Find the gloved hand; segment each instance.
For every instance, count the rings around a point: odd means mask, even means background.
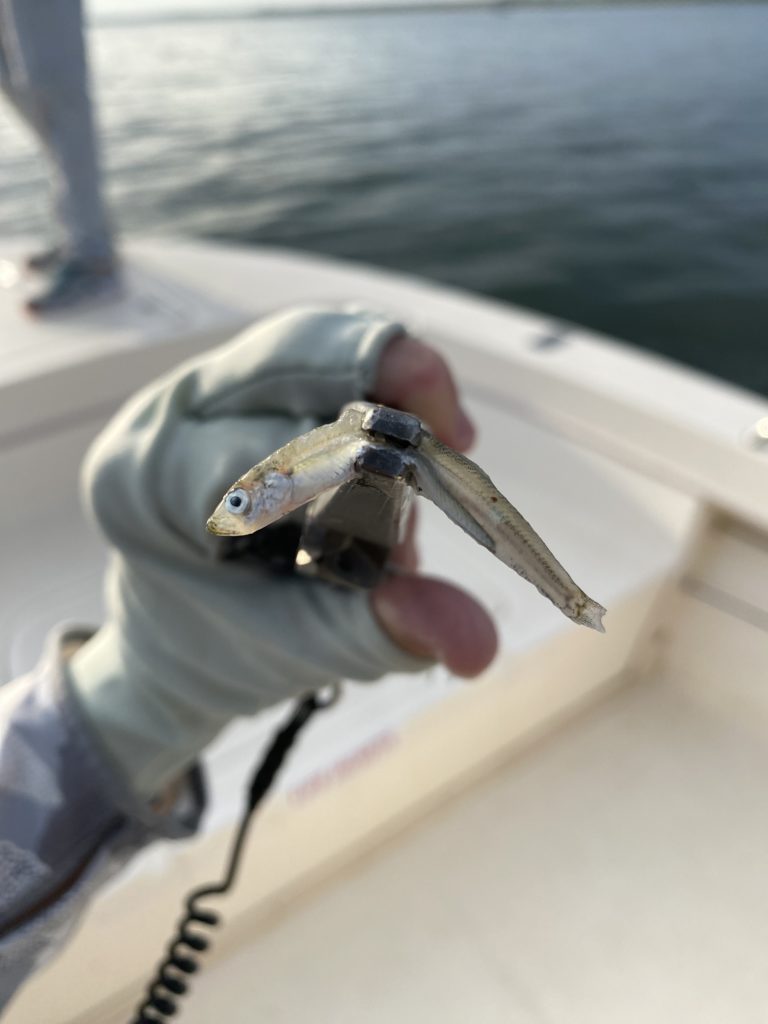
[[[438,657],[460,674],[474,675],[492,660],[496,636],[487,614],[469,597],[450,585],[410,576],[392,577],[371,593],[345,592],[319,582],[271,574],[268,570],[215,557],[216,541],[204,529],[207,517],[227,487],[248,468],[298,434],[336,415],[343,403],[366,396],[422,415],[448,444],[466,448],[472,434],[444,362],[431,350],[408,337],[400,326],[368,314],[305,310],[279,315],[245,331],[230,343],[188,362],[135,396],[116,416],[90,449],[83,472],[86,503],[113,549],[107,589],[108,622],[72,657],[67,670],[75,694],[102,747],[137,793],[149,799],[176,777],[235,715],[250,715],[286,698],[344,678],[373,680],[390,671],[418,671]]]

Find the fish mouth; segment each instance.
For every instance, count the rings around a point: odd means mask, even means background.
[[[206,530],[210,533],[219,536],[221,535],[214,518],[210,517],[206,523]]]
[[[218,517],[214,514],[207,520],[206,527],[207,531],[212,534],[218,536],[232,536],[233,532],[231,529],[227,529],[220,521]]]
[[[206,523],[206,528],[209,533],[222,537],[233,537],[246,535],[255,532],[256,527],[242,517],[236,517],[223,510],[216,510],[209,518]]]

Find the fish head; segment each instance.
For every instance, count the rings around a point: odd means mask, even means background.
[[[219,536],[234,536],[251,534],[274,522],[293,509],[291,501],[294,487],[291,473],[277,471],[273,468],[257,466],[230,487],[216,507],[207,522],[208,531]]]

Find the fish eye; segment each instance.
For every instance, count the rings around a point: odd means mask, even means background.
[[[246,513],[250,506],[250,499],[248,493],[242,488],[235,488],[227,494],[224,505],[227,511],[235,515],[242,515]]]

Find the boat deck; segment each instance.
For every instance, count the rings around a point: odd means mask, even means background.
[[[768,810],[764,797],[768,768],[768,744],[764,730],[722,715],[672,679],[657,676],[624,687],[540,743],[513,757],[494,775],[302,901],[234,936],[222,960],[201,974],[183,1012],[188,1024],[206,1024],[222,1015],[233,1024],[267,1019],[272,1024],[392,1024],[467,1024],[724,1024],[764,1024],[768,1005],[768,871]],[[257,851],[248,870],[260,870]]]
[[[431,284],[307,255],[146,240],[128,247],[130,292],[119,307],[37,326],[19,316],[17,287],[0,292],[0,536],[4,591],[0,631],[0,678],[10,679],[34,663],[49,628],[63,619],[99,623],[103,548],[78,511],[77,468],[86,446],[119,401],[143,382],[258,316],[293,303],[352,301],[389,312],[446,350],[481,428],[477,459],[532,522],[583,587],[609,608],[606,636],[576,628],[424,502],[421,528],[426,570],[457,580],[484,599],[499,621],[503,649],[496,663],[477,685],[464,685],[437,669],[420,678],[394,677],[375,687],[348,686],[343,702],[307,734],[259,821],[223,928],[184,1012],[184,1022],[228,1021],[477,1024],[764,1024],[767,1014],[768,816],[762,796],[768,774],[768,520],[766,456],[742,443],[749,426],[767,413],[765,401],[573,327]],[[155,844],[97,899],[68,950],[30,983],[7,1013],[7,1024],[123,1024],[176,919],[186,890],[219,875],[239,808],[242,780],[284,708],[233,726],[209,753],[213,799],[201,836],[186,844]]]

